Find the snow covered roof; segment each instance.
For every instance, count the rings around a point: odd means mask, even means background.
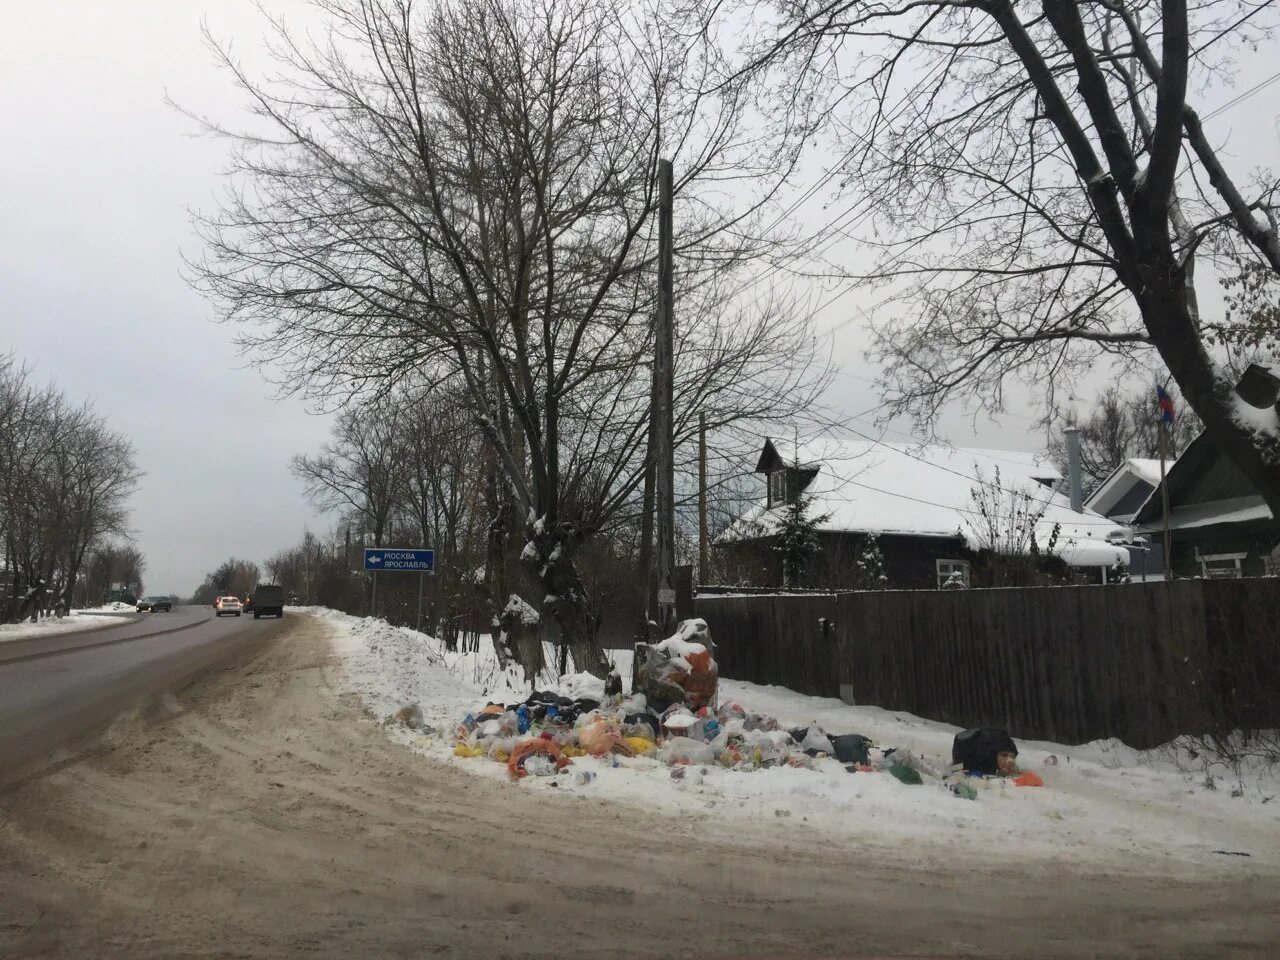
[[[1113,508],[1130,493],[1139,482],[1152,487],[1159,486],[1161,468],[1159,459],[1129,458],[1117,466],[1111,473],[1085,501],[1084,506],[1088,509],[1105,516],[1111,513]],[[1172,466],[1172,461],[1167,461],[1165,466]]]
[[[974,539],[975,522],[980,518],[971,493],[981,482],[992,483],[998,470],[1003,488],[1028,492],[1046,509],[1036,536],[1045,545],[1056,522],[1062,524],[1057,551],[1067,563],[1076,566],[1108,566],[1128,558],[1125,549],[1106,541],[1125,538],[1128,530],[1091,511],[1072,512],[1068,498],[1047,486],[1060,478],[1060,473],[1044,456],[1015,451],[830,438],[800,443],[799,450],[782,449],[782,460],[816,466],[817,473],[804,492],[813,499],[812,515],[828,515],[818,528],[825,531],[887,534]],[[772,535],[785,508],[766,508],[763,500],[748,510],[719,539],[723,543]]]

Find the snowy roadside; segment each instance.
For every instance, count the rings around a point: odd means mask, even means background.
[[[136,612],[133,606],[112,604],[108,606],[72,611],[70,617],[52,617],[42,619],[36,623],[27,622],[0,624],[0,643],[38,638],[109,626],[117,619],[122,619]]]
[[[680,781],[655,758],[577,758],[571,771],[592,770],[598,777],[584,786],[572,774],[510,783],[504,763],[454,757],[452,732],[461,717],[491,701],[515,703],[529,692],[516,675],[500,673],[487,643],[479,653],[448,653],[438,641],[411,630],[319,609],[309,611],[331,626],[347,692],[357,693],[374,716],[384,718],[408,703],[418,702],[434,736],[388,725],[388,734],[437,761],[458,765],[503,787],[655,805],[687,820],[708,819],[731,829],[750,830],[765,824],[802,825],[836,841],[990,847],[991,852],[1121,868],[1155,860],[1168,869],[1274,870],[1280,867],[1280,777],[1254,771],[1239,782],[1240,795],[1232,796],[1234,782],[1209,790],[1203,772],[1180,769],[1167,752],[1139,752],[1112,741],[1072,747],[1019,740],[1019,765],[1042,776],[1044,788],[1019,788],[1004,780],[978,781],[977,801],[959,799],[938,782],[910,787],[883,773],[850,773],[834,760],[819,761],[817,770],[777,767],[744,773],[713,766],[691,767]],[[906,748],[936,764],[948,763],[955,727],[876,708],[798,694],[786,689],[721,679],[720,700],[734,699],[751,711],[774,716],[786,726],[816,723],[830,734],[859,733],[886,747]],[[602,682],[585,673],[538,684],[571,697],[602,695]],[[630,677],[630,653],[613,654],[622,677]],[[1248,859],[1216,851],[1250,853]]]

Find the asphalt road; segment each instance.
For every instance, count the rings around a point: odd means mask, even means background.
[[[96,731],[140,697],[180,681],[221,660],[246,642],[273,632],[273,620],[254,621],[252,617],[213,617],[210,607],[179,606],[170,613],[150,614],[136,621],[104,629],[0,644],[0,783],[20,776],[32,767],[59,760],[63,746]]]

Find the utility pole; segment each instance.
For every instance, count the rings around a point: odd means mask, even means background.
[[[1162,412],[1158,423],[1159,435],[1160,475],[1160,486],[1162,497],[1163,531],[1163,568],[1164,578],[1166,582],[1173,580],[1171,565],[1171,540],[1169,495],[1166,480],[1166,470],[1165,463],[1168,452],[1168,428]]]
[[[707,583],[709,574],[709,547],[707,517],[707,466],[706,421],[705,413],[699,413],[699,477],[698,500],[699,544],[699,560],[698,575],[700,583]]]
[[[674,328],[673,309],[673,167],[669,160],[660,160],[658,168],[659,184],[659,226],[658,279],[654,374],[656,389],[652,425],[654,430],[656,470],[655,495],[657,538],[656,560],[659,633],[665,637],[674,625],[675,592],[673,575],[675,546],[674,537],[673,374]]]

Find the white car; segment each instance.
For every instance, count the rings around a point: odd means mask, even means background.
[[[230,615],[241,616],[242,612],[242,604],[239,598],[235,596],[224,596],[217,598],[214,602],[214,606],[215,616],[219,617],[225,614]]]

